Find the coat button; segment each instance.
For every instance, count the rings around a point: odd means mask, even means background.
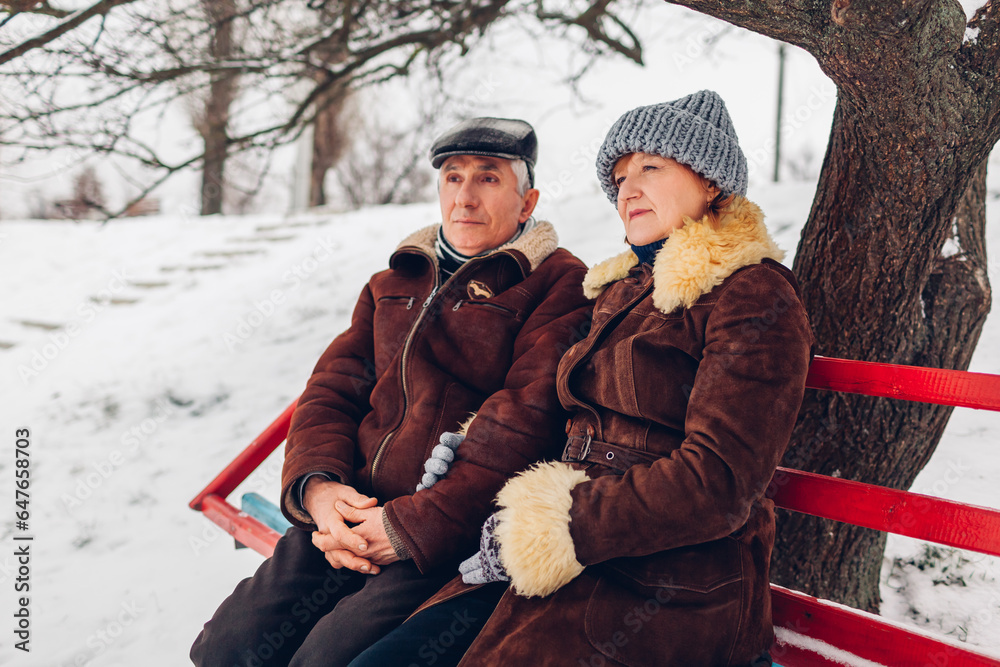
[[[623,284],[633,285],[637,284],[638,280],[634,278],[630,277],[623,279]]]
[[[565,430],[566,433],[569,434],[572,428],[572,419],[568,419],[566,423]]]

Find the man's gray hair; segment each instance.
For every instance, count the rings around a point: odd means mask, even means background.
[[[511,159],[509,161],[516,179],[516,190],[519,196],[523,197],[531,186],[527,164],[523,159]],[[442,179],[445,173],[442,169],[438,182],[438,189],[440,190]]]
[[[519,196],[523,197],[530,187],[530,183],[528,169],[527,165],[523,159],[510,160],[510,163],[517,180],[516,188]]]

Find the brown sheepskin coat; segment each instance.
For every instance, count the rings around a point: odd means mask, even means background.
[[[310,472],[323,471],[384,503],[387,518],[422,573],[446,565],[473,550],[494,496],[511,475],[544,458],[558,455],[557,438],[567,417],[555,392],[556,367],[563,352],[583,337],[591,307],[580,286],[587,267],[559,244],[552,224],[540,222],[511,243],[469,261],[441,285],[434,247],[438,225],[414,232],[391,256],[389,269],[373,275],[357,302],[350,328],[335,339],[321,357],[293,414],[282,474],[282,511],[299,528],[315,528],[292,496],[298,479]],[[432,487],[415,493],[425,462],[443,431],[456,431],[472,412],[479,413],[448,476]]]
[[[721,230],[693,220],[670,236],[651,267],[639,265],[631,250],[597,266],[586,275],[585,292],[597,300],[588,337],[563,356],[556,381],[561,403],[574,414],[566,428],[569,441],[561,461],[540,464],[510,480],[498,495],[500,557],[513,583],[461,665],[590,665],[667,666],[750,665],[773,643],[768,575],[774,530],[773,504],[762,496],[788,442],[802,399],[813,339],[793,274],[777,262],[783,255],[766,232],[759,207],[740,197],[722,216]],[[429,604],[468,589],[456,579]]]

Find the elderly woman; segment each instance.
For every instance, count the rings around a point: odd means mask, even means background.
[[[599,181],[618,211],[631,249],[592,268],[584,282],[585,293],[596,300],[589,336],[565,353],[557,371],[559,400],[571,413],[562,461],[539,464],[509,481],[497,497],[498,512],[484,526],[481,551],[461,566],[465,582],[453,581],[396,632],[421,641],[393,645],[392,634],[359,660],[381,655],[379,663],[455,664],[440,647],[446,640],[467,650],[461,665],[769,665],[772,639],[768,573],[774,530],[773,503],[763,495],[789,440],[801,401],[811,354],[811,331],[792,273],[779,263],[784,255],[765,230],[761,209],[746,199],[747,164],[723,101],[712,91],[702,91],[671,102],[632,109],[612,126],[596,160]],[[473,600],[476,623],[455,628],[463,600]],[[510,580],[493,611],[499,585],[482,583]]]

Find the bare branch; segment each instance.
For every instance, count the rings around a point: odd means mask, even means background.
[[[93,17],[105,15],[115,7],[135,2],[135,0],[101,0],[88,8],[75,12],[58,25],[44,33],[0,54],[0,66],[33,50],[48,44],[81,25]]]
[[[824,34],[829,31],[831,20],[827,2],[818,3],[811,0],[750,0],[743,2],[720,2],[716,0],[664,0],[670,4],[680,5],[763,35],[799,46],[815,54],[815,48]]]
[[[65,18],[71,15],[73,12],[52,7],[47,0],[0,0],[0,10],[4,10],[10,12],[10,18],[19,14],[33,14],[50,16],[56,18]],[[0,22],[0,27],[4,24]]]
[[[536,14],[541,21],[554,21],[561,24],[577,26],[583,28],[594,42],[607,45],[614,51],[632,60],[638,64],[643,64],[641,42],[628,25],[607,10],[613,0],[601,0],[591,5],[587,10],[575,17],[570,16],[561,12],[549,12],[544,9],[540,2]],[[624,33],[628,43],[609,35],[602,24],[604,18],[608,19]]]
[[[149,183],[136,195],[123,205],[118,210],[106,213],[107,217],[105,222],[122,216],[134,205],[151,193],[175,174],[194,165],[201,160],[201,156],[196,156],[184,162],[173,166],[163,171],[160,176]]]
[[[641,63],[641,43],[624,14],[626,7],[639,7],[639,0],[619,0],[612,15],[612,1],[561,3],[582,6],[541,22],[537,14],[545,0],[478,0],[473,4],[442,0],[238,0],[176,0],[170,3],[146,3],[108,13],[135,0],[89,0],[89,7],[64,18],[56,27],[0,55],[4,70],[4,94],[0,96],[1,145],[16,148],[5,152],[6,165],[15,164],[19,156],[61,149],[121,158],[166,178],[181,169],[214,164],[233,156],[267,152],[297,139],[324,111],[335,89],[359,89],[402,76],[423,65],[431,72],[455,65],[459,56],[480,43],[489,27],[509,19],[533,24],[584,46],[580,51],[592,59],[613,52]],[[176,142],[165,148],[137,140],[135,133],[180,100],[207,113],[214,91],[216,124],[211,149],[203,131],[204,146],[176,157]],[[216,40],[236,25],[240,34],[230,48],[220,49]],[[76,30],[93,15],[105,17],[106,21]],[[33,49],[40,56],[16,60]],[[240,86],[222,89],[239,76]],[[205,130],[195,117],[195,130]]]

